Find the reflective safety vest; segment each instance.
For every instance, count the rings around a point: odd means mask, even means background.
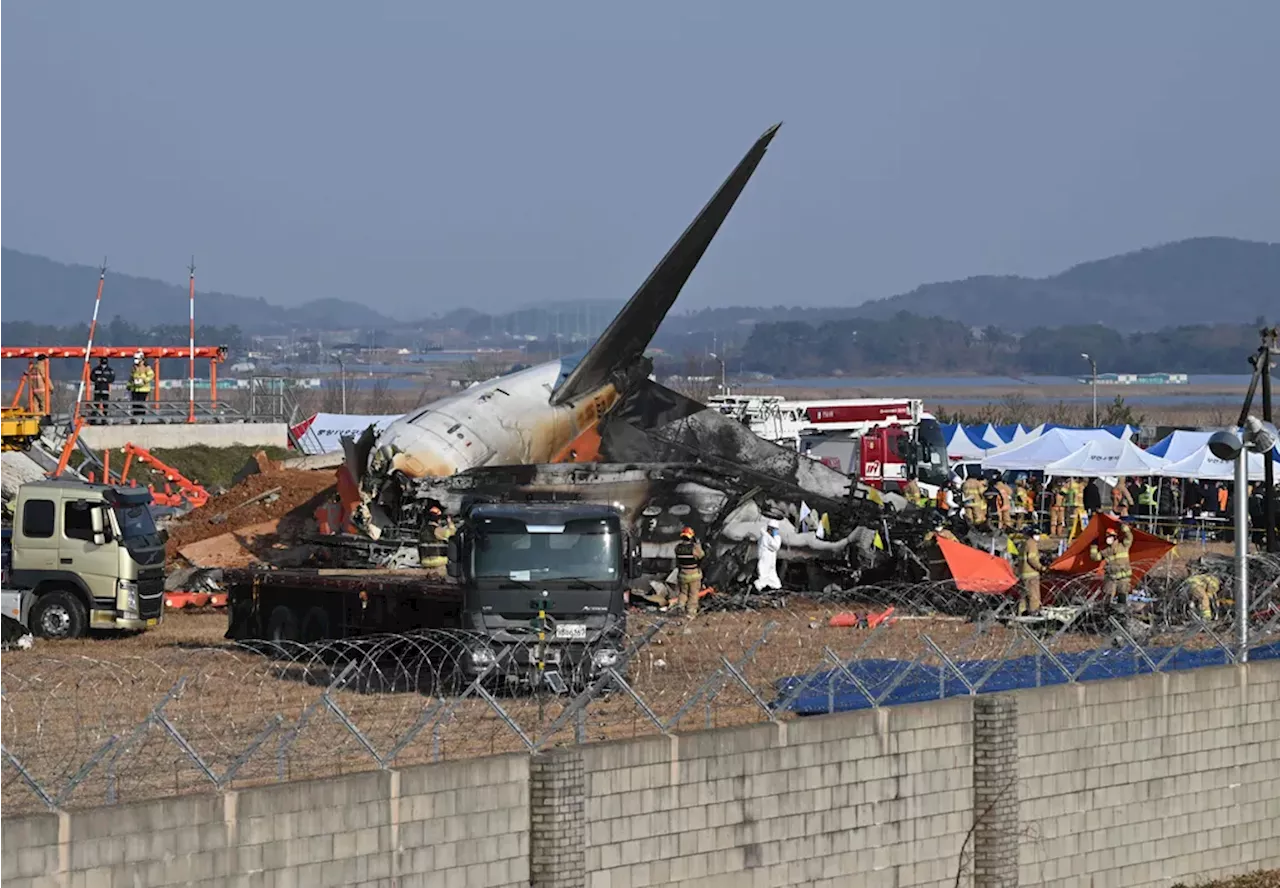
[[[129,382],[128,387],[131,392],[145,392],[149,393],[152,389],[154,380],[154,373],[152,369],[145,364],[137,364],[132,369]]]
[[[1100,550],[1096,544],[1092,545],[1090,550],[1091,558],[1095,561],[1104,561],[1104,575],[1110,579],[1125,579],[1132,576],[1132,572],[1129,553],[1133,540],[1132,532],[1127,525],[1122,525],[1119,538],[1115,543]]]
[[[701,547],[696,540],[688,539],[683,539],[675,545],[676,562],[678,570],[682,572],[689,572],[698,571],[703,554]]]
[[[1156,504],[1157,492],[1156,486],[1148,484],[1142,487],[1138,499],[1138,504],[1145,506],[1153,506]]]

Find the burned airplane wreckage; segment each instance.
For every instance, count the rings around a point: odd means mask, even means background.
[[[608,503],[620,509],[639,532],[644,562],[655,575],[666,575],[680,528],[690,524],[709,546],[703,582],[719,591],[745,588],[753,577],[755,540],[768,517],[782,518],[782,564],[792,587],[820,589],[834,582],[845,588],[884,577],[922,578],[929,569],[915,553],[933,526],[928,514],[794,451],[759,438],[738,421],[652,381],[652,362],[643,355],[656,331],[765,154],[779,127],[765,131],[587,353],[493,379],[406,415],[377,435],[371,427],[357,440],[346,439],[338,486],[356,528],[387,547],[415,542],[430,503],[456,513],[477,502],[575,501]],[[907,462],[937,458],[912,437],[905,437]],[[800,520],[803,507],[827,518],[822,532]]]

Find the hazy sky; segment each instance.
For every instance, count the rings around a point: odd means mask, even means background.
[[[288,303],[333,296],[374,303],[399,316],[420,316],[461,305],[494,310],[551,299],[627,297],[761,131],[779,119],[786,125],[675,309],[724,304],[850,304],[933,281],[986,273],[1047,274],[1084,260],[1175,239],[1212,234],[1280,242],[1279,4],[1270,0],[1037,3],[671,2],[148,2],[31,2],[3,3],[3,244],[66,261],[96,263],[105,253],[116,270],[180,282],[194,252],[200,286]]]

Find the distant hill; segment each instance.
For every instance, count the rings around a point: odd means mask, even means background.
[[[64,325],[89,320],[99,271],[91,266],[66,264],[4,247],[0,256],[0,285],[4,289],[4,321]],[[197,320],[212,326],[236,326],[253,333],[383,327],[395,326],[397,322],[361,304],[338,299],[315,300],[291,309],[274,305],[263,299],[197,290]],[[147,327],[188,322],[188,292],[186,286],[119,273],[108,269],[101,320],[117,316]]]
[[[981,327],[992,325],[1017,333],[1033,327],[1099,323],[1126,332],[1190,324],[1250,323],[1263,314],[1273,320],[1280,314],[1280,245],[1217,237],[1206,237],[1180,241],[1081,264],[1051,277],[985,276],[921,286],[911,292],[854,306],[850,314],[884,320],[903,310],[918,316],[933,316]]]

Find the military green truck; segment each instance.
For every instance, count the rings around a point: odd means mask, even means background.
[[[157,625],[162,617],[165,550],[165,536],[157,530],[149,508],[151,497],[146,489],[59,480],[26,483],[18,489],[11,527],[4,528],[5,590],[25,593],[27,624],[35,635],[46,638],[76,638],[97,630],[144,629]]]

